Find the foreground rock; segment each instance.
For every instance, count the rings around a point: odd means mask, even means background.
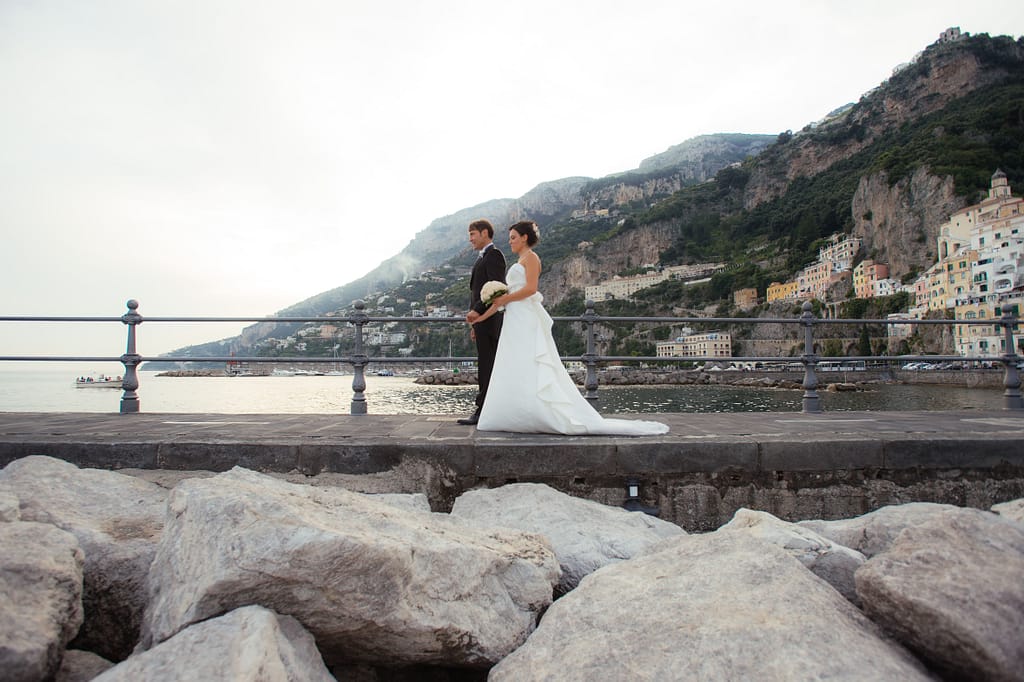
[[[1018,523],[1024,524],[1024,499],[1017,499],[992,506],[991,511],[998,514],[1003,517]]]
[[[480,531],[438,514],[405,511],[362,494],[292,484],[239,468],[211,478],[183,480],[172,492],[165,529],[149,577],[151,599],[146,615],[142,644],[147,647],[163,641],[189,625],[244,605],[258,604],[298,619],[313,634],[329,666],[347,661],[398,666],[417,663],[487,667],[520,645],[534,628],[537,615],[549,605],[560,574],[554,554],[542,538],[509,530]]]
[[[735,531],[668,539],[660,551],[601,569],[584,579],[575,590],[553,604],[528,642],[492,669],[491,682],[529,680],[798,680],[928,680],[919,663],[897,644],[883,638],[878,628],[838,593],[813,575],[783,549]]]
[[[846,598],[859,606],[854,579],[855,571],[867,560],[861,553],[834,543],[807,528],[781,520],[769,513],[740,508],[729,523],[721,527],[721,531],[743,532],[764,541],[782,548],[799,561],[813,573],[830,584]]]
[[[191,626],[152,649],[135,655],[95,678],[97,682],[135,682],[142,680],[229,680],[233,682],[333,682],[333,678],[325,666],[311,635],[293,618],[276,614],[259,606],[250,606],[235,610],[226,615]]]
[[[60,668],[53,682],[89,682],[113,666],[113,663],[91,652],[69,648],[64,654]]]
[[[899,534],[906,528],[927,522],[940,513],[959,508],[953,505],[920,502],[886,506],[855,518],[829,521],[823,520],[798,521],[799,526],[809,529],[838,544],[857,551],[869,558],[887,550]]]
[[[47,524],[14,521],[0,524],[0,646],[0,677],[6,682],[33,682],[52,678],[57,671],[66,645],[76,634],[83,620],[81,597],[84,558],[74,536]]]
[[[19,499],[11,493],[0,493],[0,522],[8,522],[20,520],[20,506]]]
[[[31,456],[12,462],[0,472],[0,492],[19,497],[21,519],[52,524],[73,534],[85,554],[83,601],[85,619],[78,637],[71,644],[76,648],[89,650],[113,661],[122,660],[130,654],[137,641],[146,600],[145,581],[163,522],[167,492],[154,484],[113,472],[93,469],[82,469],[61,460],[40,456]]]
[[[932,665],[953,678],[999,680],[1024,680],[1024,527],[993,514],[973,509],[952,509],[903,531],[887,551],[871,559],[856,573],[856,584],[866,612]]]
[[[542,484],[518,483],[495,488],[467,491],[455,501],[450,515],[481,528],[506,527],[544,535],[550,542],[562,569],[558,592],[563,593],[573,590],[582,578],[605,565],[631,558],[668,537],[687,534],[680,527],[645,514],[608,506],[567,495]]]

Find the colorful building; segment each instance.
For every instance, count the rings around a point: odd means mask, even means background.
[[[876,263],[872,260],[864,260],[853,269],[853,280],[855,295],[859,298],[869,298],[877,295],[877,290],[876,281],[890,277],[888,264]]]
[[[657,343],[657,357],[732,357],[731,335],[717,331],[688,335],[679,337],[673,341],[661,342]]]

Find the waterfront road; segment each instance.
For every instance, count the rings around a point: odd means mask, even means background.
[[[774,413],[670,414],[644,415],[670,424],[670,434],[653,437],[584,437],[486,432],[456,424],[453,416],[288,414],[200,414],[0,413],[0,466],[27,455],[50,455],[87,467],[225,471],[236,465],[271,472],[366,474],[387,471],[410,458],[429,461],[462,476],[526,480],[546,477],[742,471],[746,472],[927,469],[1024,471],[1024,410],[999,411]]]

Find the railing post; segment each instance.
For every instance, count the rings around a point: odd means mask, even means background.
[[[584,385],[586,392],[585,396],[588,401],[596,402],[598,398],[597,390],[598,384],[596,365],[597,356],[595,345],[595,323],[598,317],[595,311],[595,304],[593,300],[587,300],[585,313],[581,318],[585,326],[586,332],[586,352],[582,357],[586,367],[585,381]]]
[[[141,357],[136,351],[136,330],[138,325],[142,323],[143,318],[137,311],[139,304],[135,299],[127,301],[128,312],[120,318],[124,324],[128,325],[126,352],[119,358],[125,368],[122,384],[123,393],[120,405],[120,414],[137,413],[141,410],[137,391],[139,384],[137,370]]]
[[[350,413],[352,415],[367,415],[366,399],[364,393],[366,386],[364,370],[368,362],[368,358],[363,349],[363,327],[368,317],[365,312],[365,303],[361,300],[356,300],[354,304],[355,311],[349,320],[356,326],[355,337],[355,343],[353,356],[354,374],[352,386],[353,390]]]
[[[999,324],[1003,327],[1006,351],[1002,358],[1004,366],[1004,409],[1024,409],[1024,401],[1021,394],[1021,383],[1017,365],[1020,357],[1016,353],[1014,342],[1013,329],[1020,321],[1012,314],[1008,308],[1004,308]]]
[[[814,351],[814,343],[813,330],[814,318],[812,312],[812,306],[809,301],[805,301],[802,306],[801,323],[804,327],[805,350],[802,359],[804,370],[802,408],[803,413],[817,413],[821,411],[820,400],[817,392],[818,382],[815,372],[817,357]]]

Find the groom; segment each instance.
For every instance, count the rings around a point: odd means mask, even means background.
[[[470,337],[476,342],[478,361],[478,392],[476,398],[476,408],[473,414],[468,417],[457,420],[461,425],[474,425],[478,423],[480,412],[484,402],[493,369],[502,322],[503,313],[498,313],[481,323],[475,325],[475,320],[488,308],[481,300],[481,288],[489,281],[505,282],[505,261],[502,254],[493,243],[494,229],[489,221],[481,219],[472,222],[469,226],[469,240],[474,249],[478,251],[478,256],[472,270],[470,283],[471,295],[471,306],[466,318],[471,327]]]

